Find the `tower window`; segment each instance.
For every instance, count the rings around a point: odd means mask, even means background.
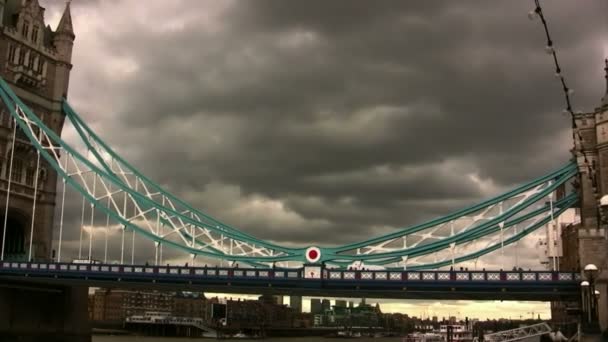
[[[19,159],[14,158],[13,161],[11,176],[11,181],[21,183],[22,175],[23,162]],[[10,165],[10,159],[9,161],[9,167]]]
[[[16,46],[12,44],[9,44],[8,60],[12,63],[14,63],[15,60]]]
[[[32,31],[32,40],[33,42],[37,42],[38,38],[39,27],[34,25]]]
[[[33,53],[31,53],[29,57],[28,67],[31,69],[33,69],[35,66],[35,57]]]
[[[27,37],[29,32],[29,22],[24,20],[22,30],[22,35],[25,37]]]
[[[38,72],[42,73],[43,65],[44,60],[43,59],[42,57],[39,57],[38,61],[38,65],[37,70]]]
[[[26,170],[26,184],[33,187],[34,183],[35,169],[32,167],[28,167]]]
[[[11,61],[13,64],[17,64],[18,63],[19,57],[21,53],[21,48],[17,47],[16,46],[15,53],[15,58]]]
[[[24,63],[26,52],[24,51],[20,51],[18,58],[18,63],[19,65],[23,65]]]

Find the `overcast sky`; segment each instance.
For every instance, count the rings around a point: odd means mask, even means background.
[[[238,1],[185,0],[159,1],[111,0],[105,1],[73,0],[72,12],[76,36],[68,101],[103,138],[150,177],[199,208],[254,235],[286,245],[341,244],[443,215],[501,192],[567,163],[572,144],[568,118],[562,114],[564,103],[549,55],[544,53],[545,37],[539,22],[527,19],[534,1],[374,1],[296,1],[274,0]],[[574,91],[575,110],[592,111],[604,95],[603,60],[608,54],[608,1],[576,1],[542,2],[567,79]],[[494,303],[442,303],[468,310],[506,311]],[[54,28],[65,4],[46,0],[46,19]],[[547,305],[521,304],[520,313],[534,309],[547,315]],[[538,264],[536,252],[521,254],[528,264]],[[421,310],[403,307],[409,303],[392,303],[394,309]],[[63,134],[69,140],[73,132]]]

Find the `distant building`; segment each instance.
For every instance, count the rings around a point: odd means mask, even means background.
[[[321,302],[321,301],[322,300],[314,298],[316,299],[311,299],[311,303],[310,310],[311,314],[315,315],[320,314],[323,312],[323,308]],[[316,319],[315,317],[315,321],[316,323]]]
[[[99,289],[89,296],[90,309],[90,316],[92,320],[110,323],[121,323],[125,321],[126,317],[137,315],[143,315],[147,312],[165,312],[174,316],[187,317],[195,317],[206,318],[207,309],[205,296],[199,293],[164,292],[154,291],[148,292],[140,291],[118,290]]]
[[[261,302],[268,304],[283,305],[283,296],[266,295],[262,295],[257,299]]]
[[[329,310],[331,309],[331,303],[329,299],[323,299],[321,304],[322,306],[322,312],[324,313]]]
[[[341,307],[346,308],[347,306],[347,302],[344,300],[336,300],[335,302],[335,306],[337,307]]]
[[[241,329],[260,328],[261,326],[277,328],[289,328],[293,327],[296,320],[296,315],[294,310],[283,305],[261,301],[255,301],[249,300],[245,301],[237,300],[239,301],[229,300],[227,303],[227,325],[232,328]]]
[[[547,222],[546,236],[538,240],[538,250],[541,263],[548,269],[559,269],[560,261],[566,254],[564,253],[567,248],[563,243],[562,234],[567,228],[580,222],[580,218],[579,209],[571,208],[566,210],[563,214],[555,218],[554,222]]]
[[[207,319],[211,311],[207,309],[206,299],[203,294],[197,293],[185,293],[179,292],[174,296],[173,301],[173,305],[172,312],[173,316],[184,317],[195,317],[200,318]]]
[[[297,313],[301,313],[302,311],[302,297],[300,296],[290,296],[290,307]]]

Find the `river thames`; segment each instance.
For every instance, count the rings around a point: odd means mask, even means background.
[[[168,342],[184,342],[196,340],[212,341],[216,339],[196,338],[183,338],[161,337],[126,336],[93,336],[92,342]],[[271,338],[263,339],[264,341],[281,342],[293,341],[300,342],[309,342],[332,341],[333,339],[321,337],[292,337],[290,338]],[[398,337],[396,338],[359,338],[356,340],[363,342],[379,341],[386,342],[398,342],[402,339]],[[221,341],[243,341],[243,339],[227,339]]]

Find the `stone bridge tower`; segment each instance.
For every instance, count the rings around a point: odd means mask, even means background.
[[[583,139],[582,143],[576,137],[574,152],[579,166],[580,176],[576,184],[579,193],[580,203],[581,223],[565,230],[563,234],[564,257],[561,263],[563,269],[572,269],[580,271],[588,264],[595,264],[600,270],[597,288],[601,294],[599,306],[602,329],[608,329],[608,58],[605,65],[606,90],[599,106],[593,112],[576,114],[575,118],[578,129]]]
[[[9,84],[20,98],[51,128],[60,136],[62,130],[64,119],[61,109],[62,98],[67,96],[73,44],[75,37],[72,22],[69,2],[67,5],[56,30],[45,24],[44,15],[45,9],[39,5],[38,0],[0,0],[0,74]],[[34,227],[32,255],[34,259],[46,259],[51,257],[52,235],[55,205],[57,175],[42,158],[39,175],[35,214],[33,216],[34,190],[34,182],[36,167],[36,153],[26,136],[17,128],[11,176],[11,187],[8,210],[6,211],[6,200],[12,144],[13,123],[5,105],[1,103],[0,113],[0,233],[4,227],[5,213],[8,212],[6,230],[5,259],[25,259],[29,253],[30,229],[34,219]]]

